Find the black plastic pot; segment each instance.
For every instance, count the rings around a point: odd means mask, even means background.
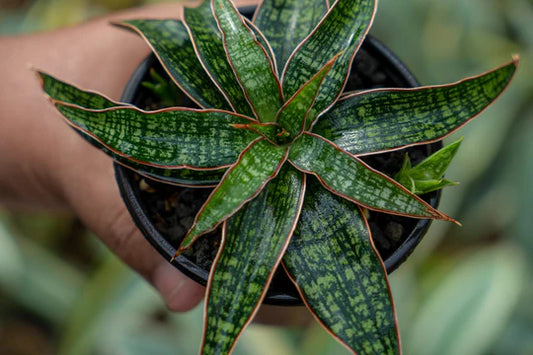
[[[131,170],[115,163],[116,178],[123,198],[137,226],[152,245],[168,260],[172,258],[183,235],[179,236],[176,230],[187,231],[183,228],[174,228],[171,224],[176,220],[174,207],[167,208],[176,200],[186,200],[198,209],[208,196],[209,190],[183,188],[150,181],[141,178]],[[352,72],[346,91],[368,88],[383,87],[411,87],[418,86],[416,79],[391,51],[373,37],[368,36],[354,61]],[[376,245],[389,273],[395,269],[408,257],[427,231],[431,221],[413,219],[372,212],[369,220]],[[198,249],[181,255],[172,262],[176,267],[195,281],[205,285],[209,272],[209,260],[214,257],[218,244],[219,233],[215,232],[198,240]],[[301,305],[301,300],[295,288],[280,267],[275,276],[264,301],[265,304],[286,305]],[[141,86],[142,81],[147,80],[149,69],[159,65],[153,54],[139,66],[131,78],[123,94],[122,101],[145,106],[146,93]],[[369,164],[388,174],[398,171],[406,150],[377,155],[364,158]],[[411,159],[420,160],[440,148],[440,143],[408,148]],[[440,197],[439,191],[422,196],[432,207],[437,207]],[[253,13],[253,8],[240,9],[246,15]],[[146,188],[146,181],[150,187]]]

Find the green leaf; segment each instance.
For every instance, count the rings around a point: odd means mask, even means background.
[[[146,41],[160,61],[169,75],[180,88],[194,101],[202,107],[230,110],[231,108],[223,95],[212,82],[195,53],[193,45],[185,26],[181,21],[175,20],[128,20],[115,25],[132,30],[140,35]]]
[[[43,89],[48,96],[54,100],[82,107],[94,109],[103,109],[118,106],[129,106],[128,104],[117,102],[95,92],[83,90],[75,86],[62,81],[48,74],[41,71],[36,71]]]
[[[200,6],[193,8],[184,8],[184,20],[189,29],[195,50],[209,75],[220,89],[236,112],[253,117],[253,112],[236,77],[230,64],[227,59],[221,34],[213,15],[210,1],[204,1]]]
[[[187,169],[163,169],[144,165],[136,163],[110,151],[102,142],[87,135],[81,134],[83,138],[96,147],[104,151],[121,164],[134,170],[140,174],[151,179],[182,186],[212,186],[217,184],[220,180],[225,170],[203,171],[194,171]],[[108,99],[100,94],[94,92],[82,90],[74,86],[61,81],[43,72],[37,71],[39,77],[44,91],[54,100],[91,109],[104,109],[124,105],[124,104]]]
[[[321,137],[310,133],[304,133],[291,145],[289,160],[298,169],[317,176],[322,184],[329,190],[338,195],[372,210],[383,211],[388,213],[418,218],[428,218],[452,221],[454,220],[433,208],[418,197],[412,194],[402,186],[386,176],[372,169],[357,158],[348,154]]]
[[[219,185],[211,194],[196,217],[193,225],[185,237],[176,255],[186,249],[200,236],[214,229],[225,220],[234,214],[246,203],[258,195],[269,181],[276,177],[287,157],[288,148],[273,145],[262,137],[252,142],[241,154],[237,162],[227,171]]]
[[[457,184],[442,177],[461,144],[462,138],[443,148],[427,157],[413,168],[411,167],[411,163],[407,153],[402,168],[395,176],[395,180],[409,189],[413,193],[418,194],[422,194],[437,190],[447,186],[452,186]]]
[[[336,338],[358,354],[397,354],[399,350],[399,340],[395,322],[395,315],[385,269],[371,241],[369,230],[364,218],[355,205],[327,191],[314,179],[310,179],[299,222],[283,259],[283,264],[297,286],[304,301],[313,314],[327,330],[333,333]]]
[[[341,148],[353,154],[376,152],[416,144],[423,144],[443,138],[459,128],[480,113],[502,93],[509,83],[517,67],[518,60],[517,58],[501,67],[478,76],[466,79],[454,84],[408,89],[380,89],[357,93],[344,97],[331,109],[320,118],[312,131],[332,141]]]
[[[251,106],[257,118],[262,122],[274,122],[277,112],[282,105],[282,99],[281,88],[265,49],[260,45],[251,31],[245,24],[241,16],[229,0],[212,0],[216,20],[223,36],[223,41],[228,58]]]
[[[310,115],[312,120],[334,103],[341,93],[346,82],[352,61],[370,27],[374,16],[376,5],[375,0],[337,0],[328,13],[311,34],[297,47],[288,61],[283,73],[283,90],[285,97],[290,97],[332,58],[339,53],[342,53],[325,79],[320,90]]]
[[[328,6],[327,1],[303,0],[265,0],[259,6],[254,15],[254,22],[264,34],[274,51],[278,68],[283,69],[290,55],[300,42],[311,32],[328,10]],[[288,29],[286,32],[279,29]]]
[[[338,57],[338,55],[331,60],[316,74],[295,93],[283,106],[280,110],[276,119],[278,123],[283,127],[294,137],[308,127],[312,124],[307,121],[308,114],[314,103],[321,84],[323,83],[323,79],[331,69]]]
[[[121,156],[136,163],[162,168],[172,168],[219,169],[233,164],[242,150],[246,148],[251,141],[258,137],[256,133],[250,131],[234,128],[232,124],[243,124],[254,122],[243,116],[224,111],[214,110],[198,110],[183,108],[172,108],[148,112],[132,107],[117,107],[104,110],[89,110],[56,102],[56,107],[66,118],[68,123],[85,135],[97,140],[115,155]]]
[[[223,230],[222,245],[211,271],[206,302],[206,315],[204,329],[204,339],[201,353],[208,354],[225,354],[230,352],[242,331],[251,320],[265,295],[274,273],[281,260],[297,222],[303,199],[305,186],[304,181],[305,175],[286,164],[278,176],[270,182],[258,196],[226,222]]]

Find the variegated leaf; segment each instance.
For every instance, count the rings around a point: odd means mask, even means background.
[[[119,106],[129,106],[128,104],[115,101],[100,94],[95,92],[81,89],[75,86],[62,81],[49,74],[37,70],[36,73],[37,74],[44,92],[52,99],[58,101],[91,109],[102,109]]]
[[[265,295],[274,273],[290,240],[298,218],[303,200],[305,174],[299,172],[289,165],[285,165],[278,176],[270,182],[260,194],[224,224],[221,248],[210,273],[206,303],[204,331],[204,338],[201,353],[206,354],[225,354],[230,352],[244,328],[251,320]]]
[[[163,169],[144,165],[136,163],[112,152],[104,144],[88,135],[81,134],[85,139],[98,148],[102,150],[111,156],[121,164],[128,167],[142,175],[152,179],[178,185],[195,186],[212,186],[217,184],[220,180],[225,170],[203,171],[194,171],[187,169]],[[96,110],[109,108],[117,106],[126,105],[107,98],[95,92],[82,90],[77,87],[61,81],[48,74],[41,72],[37,72],[44,90],[49,97],[54,100],[69,104],[82,106],[82,107]]]
[[[231,108],[224,96],[212,82],[195,53],[193,45],[185,26],[181,21],[175,20],[129,20],[115,24],[117,25],[132,30],[142,36],[142,37],[152,49],[169,75],[180,88],[194,101],[203,108],[215,108],[219,109],[230,110]]]
[[[280,85],[265,49],[261,46],[232,3],[228,0],[212,0],[215,18],[222,33],[225,49],[230,63],[257,118],[262,122],[274,122],[278,110],[283,103]]]
[[[97,140],[113,153],[136,163],[162,168],[220,169],[234,163],[242,150],[258,136],[254,132],[235,128],[232,124],[243,124],[254,122],[249,119],[226,111],[212,110],[196,110],[184,108],[174,108],[148,112],[132,107],[116,107],[104,110],[89,110],[57,102],[56,107],[65,117],[68,123],[90,137]]]
[[[184,20],[186,25],[189,29],[192,41],[199,58],[205,67],[207,72],[218,86],[236,112],[253,117],[253,112],[248,102],[245,97],[243,90],[233,71],[233,69],[227,59],[223,43],[222,36],[213,15],[210,1],[204,1],[200,6],[193,8],[184,8]]]
[[[304,133],[291,145],[289,160],[297,168],[305,172],[315,175],[327,189],[336,194],[370,209],[409,217],[439,219],[452,221],[454,220],[438,211],[416,196],[409,192],[406,188],[384,175],[372,169],[357,158],[341,150],[333,144],[319,136],[309,133]]]
[[[269,181],[276,177],[287,157],[288,148],[273,145],[262,137],[250,144],[240,155],[238,160],[226,173],[220,183],[211,194],[196,217],[193,225],[185,237],[176,255],[186,249],[200,236],[215,229],[218,225],[238,211],[246,203],[259,194]]]
[[[305,303],[320,323],[340,341],[357,354],[399,354],[399,339],[396,327],[394,309],[384,266],[372,243],[368,227],[357,206],[327,191],[314,179],[309,179],[309,188],[306,194],[299,222],[283,259],[283,264],[296,285]]]
[[[353,154],[359,154],[376,152],[439,140],[456,130],[480,113],[502,93],[512,78],[519,61],[516,57],[513,61],[501,67],[478,76],[466,79],[454,84],[408,89],[380,89],[357,93],[342,98],[326,113],[321,117],[312,131],[330,140],[343,149]]]
[[[279,112],[276,120],[280,126],[284,127],[291,136],[294,137],[305,129],[311,125],[311,123],[307,121],[308,114],[312,107],[324,78],[330,70],[338,56],[338,55],[331,60],[315,75],[294,94],[283,106]]]
[[[312,120],[325,110],[331,106],[340,95],[347,80],[352,61],[370,27],[374,16],[376,5],[376,0],[337,0],[324,18],[313,31],[295,50],[289,59],[283,73],[282,81],[285,98],[291,96],[332,58],[339,53],[342,53],[324,80],[312,110],[309,114]]]
[[[264,0],[259,6],[255,13],[253,21],[257,26],[262,31],[272,47],[275,54],[278,68],[283,69],[290,55],[300,42],[311,32],[328,10],[328,6],[327,1],[303,0]]]

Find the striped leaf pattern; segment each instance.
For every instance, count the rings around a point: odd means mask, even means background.
[[[225,170],[194,171],[187,169],[164,169],[140,164],[132,161],[110,151],[104,144],[88,135],[81,134],[82,137],[98,148],[104,151],[123,165],[136,171],[140,174],[151,179],[182,186],[212,186],[218,184]],[[99,110],[124,105],[124,104],[114,101],[94,92],[82,90],[75,86],[71,85],[59,80],[52,76],[43,72],[37,72],[43,89],[48,96],[52,99],[66,104],[77,105],[81,107],[95,110]]]
[[[283,259],[283,264],[296,285],[307,306],[322,325],[351,350],[359,354],[399,354],[399,343],[398,332],[395,325],[395,315],[385,269],[372,243],[368,228],[357,206],[327,191],[314,179],[309,179],[303,209],[296,229]]]
[[[251,320],[267,290],[275,270],[280,262],[297,222],[304,194],[304,175],[286,164],[275,179],[270,182],[258,196],[225,223],[223,231],[222,245],[210,275],[206,305],[206,313],[202,354],[225,354],[230,352],[243,329]]]
[[[336,56],[330,61],[315,75],[294,94],[284,105],[281,109],[276,120],[283,127],[294,137],[311,124],[306,121],[308,113],[311,109],[324,78],[330,70],[338,56]]]
[[[369,29],[373,19],[376,5],[375,0],[337,0],[327,14],[315,29],[295,50],[289,59],[283,73],[283,91],[286,98],[291,96],[332,58],[341,52],[339,58],[325,79],[310,115],[313,119],[333,104],[340,95],[347,79],[350,66],[355,55]]]
[[[185,20],[131,20],[116,24],[142,35],[174,82],[203,109],[177,107],[148,112],[60,81],[45,73],[37,72],[44,90],[50,96],[57,109],[84,138],[120,163],[148,178],[179,185],[214,188],[179,247],[176,256],[191,246],[199,237],[223,224],[222,242],[209,278],[202,354],[228,354],[259,307],[281,258],[306,304],[320,323],[351,351],[363,354],[395,354],[401,351],[385,268],[376,251],[361,207],[404,216],[455,221],[412,194],[449,183],[441,177],[458,146],[451,146],[412,168],[408,159],[397,179],[408,188],[367,166],[357,156],[440,140],[479,114],[501,94],[515,73],[518,59],[484,74],[448,85],[409,89],[382,89],[341,95],[353,59],[373,21],[377,0],[336,0],[330,9],[327,0],[264,0],[252,22],[242,18],[230,0],[206,0],[198,7],[184,10]]]
[[[178,253],[186,249],[200,236],[214,229],[222,222],[237,212],[246,203],[258,195],[270,180],[276,177],[287,157],[287,148],[273,145],[261,137],[254,141],[243,151],[238,160],[227,172],[218,186],[211,194],[196,217],[193,225],[180,246]]]
[[[189,29],[195,50],[200,60],[215,83],[220,87],[221,91],[227,98],[230,104],[236,112],[253,117],[253,112],[245,97],[243,90],[236,77],[230,64],[226,59],[226,55],[222,39],[222,35],[219,30],[216,22],[212,15],[211,2],[205,0],[201,5],[195,8],[184,8],[184,20]]]
[[[278,68],[283,69],[290,55],[300,42],[311,32],[328,10],[328,6],[327,1],[305,0],[264,0],[259,6],[254,16],[254,22],[261,30],[269,42],[274,52]],[[279,29],[291,29],[288,31],[284,31]]]
[[[118,106],[129,106],[128,104],[116,102],[98,93],[90,91],[86,91],[62,81],[48,74],[41,71],[35,71],[39,79],[44,92],[52,99],[65,103],[75,105],[86,108],[95,109],[103,109]]]
[[[416,144],[422,144],[443,138],[459,128],[480,113],[498,97],[507,86],[512,78],[518,63],[516,59],[506,65],[481,75],[448,85],[408,89],[379,89],[355,94],[342,98],[325,114],[320,118],[312,131],[330,140],[343,149],[353,154],[360,154],[381,151]]]
[[[402,186],[384,175],[373,170],[358,159],[342,151],[338,147],[318,136],[308,133],[304,133],[291,145],[289,157],[290,162],[297,168],[305,172],[317,176],[323,185],[334,193],[371,209],[405,216],[421,218],[433,218],[451,221],[452,219],[431,207],[425,202],[411,193]]]
[[[226,110],[230,110],[231,107],[224,96],[212,82],[195,53],[194,47],[188,32],[183,22],[176,20],[131,20],[117,23],[117,25],[132,30],[140,35],[148,44],[152,49],[169,75],[182,90],[194,101],[200,106],[206,108],[214,108]]]
[[[57,102],[56,107],[68,120],[71,125],[97,140],[113,153],[129,159],[134,162],[161,168],[169,168],[218,169],[235,163],[241,151],[258,136],[253,132],[236,128],[232,125],[251,123],[250,119],[226,111],[208,110],[196,110],[184,108],[177,108],[148,112],[131,107],[116,107],[104,110],[88,110]]]
[[[251,31],[245,24],[242,18],[232,3],[228,0],[212,0],[215,18],[222,33],[225,48],[229,60],[256,116],[262,122],[274,122],[277,112],[282,104],[281,88],[273,67],[264,48],[260,45]]]

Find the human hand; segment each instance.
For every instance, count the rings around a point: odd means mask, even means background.
[[[170,311],[185,311],[194,307],[203,298],[204,288],[189,279],[173,267],[154,250],[136,228],[121,198],[115,180],[111,159],[87,143],[66,124],[50,102],[46,99],[30,66],[43,70],[81,87],[96,90],[114,99],[118,99],[130,75],[150,50],[136,35],[108,26],[109,21],[137,18],[165,18],[181,16],[182,4],[163,4],[133,10],[94,20],[85,24],[52,32],[25,36],[0,38],[0,70],[2,79],[0,86],[0,203],[8,208],[69,210],[74,212],[105,244],[127,264],[150,282],[159,291]],[[244,0],[242,5],[252,2]]]

